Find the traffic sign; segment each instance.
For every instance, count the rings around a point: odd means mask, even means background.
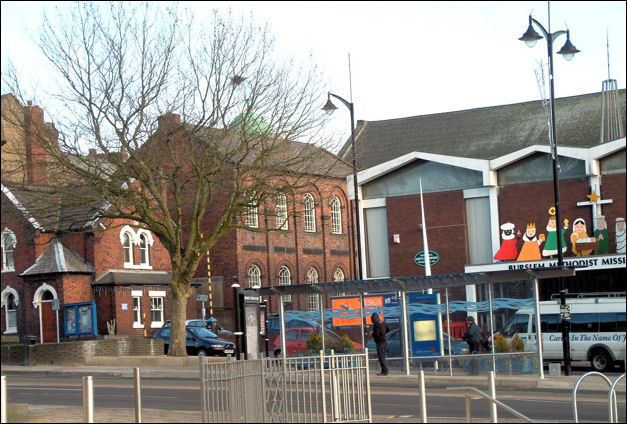
[[[202,302],[207,302],[208,300],[208,295],[201,294],[197,294],[197,301]]]

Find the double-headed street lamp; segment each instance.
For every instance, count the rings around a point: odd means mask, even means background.
[[[549,32],[536,20],[530,14],[528,29],[519,40],[524,41],[529,47],[533,47],[539,39],[546,38],[547,44],[549,64],[550,100],[551,112],[551,134],[550,141],[553,166],[553,178],[556,216],[556,229],[557,241],[558,263],[559,268],[563,266],[562,238],[561,234],[560,203],[557,158],[557,147],[556,128],[555,109],[554,88],[553,65],[553,41],[562,34],[566,34],[567,40],[561,49],[557,53],[562,55],[567,60],[571,60],[576,53],[580,52],[570,41],[569,34],[569,30],[564,31],[562,30],[550,33],[550,16],[549,19]],[[544,38],[534,30],[534,24],[538,27],[544,36]]]
[[[529,47],[533,47],[539,39],[546,38],[547,44],[549,64],[550,100],[551,110],[551,124],[550,141],[553,165],[553,177],[555,204],[556,222],[557,249],[558,255],[558,266],[563,268],[562,236],[561,231],[560,204],[559,187],[557,163],[557,146],[554,89],[553,64],[553,41],[562,34],[566,34],[567,39],[565,43],[558,53],[563,55],[566,60],[571,60],[576,53],[580,52],[570,41],[569,34],[569,30],[564,31],[562,30],[550,33],[550,11],[549,14],[549,29],[548,31],[536,20],[529,16],[529,25],[527,30],[519,40],[524,41]],[[561,323],[562,331],[562,345],[564,361],[565,375],[570,375],[570,349],[568,323],[565,315],[562,315]],[[565,290],[561,290],[561,304],[565,309]],[[534,30],[534,25],[539,28],[544,36],[544,38]]]
[[[353,103],[347,101],[341,97],[332,93],[328,92],[328,101],[322,109],[329,114],[334,112],[337,108],[331,101],[331,96],[333,96],[345,105],[350,110],[351,130],[352,158],[353,178],[354,198],[355,208],[354,206],[356,229],[355,228],[356,239],[354,242],[356,246],[356,259],[357,263],[356,268],[354,265],[354,274],[356,274],[359,280],[363,279],[361,258],[360,229],[360,222],[359,201],[357,177],[356,164],[355,139],[354,128],[354,110]]]

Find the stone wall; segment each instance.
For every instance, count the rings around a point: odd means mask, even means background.
[[[85,363],[85,358],[96,356],[124,356],[147,355],[164,355],[164,349],[163,340],[130,336],[104,336],[103,339],[83,341],[38,344],[26,346],[22,345],[2,346],[2,364],[49,365]]]

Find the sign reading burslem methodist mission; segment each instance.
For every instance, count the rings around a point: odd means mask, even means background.
[[[413,260],[416,265],[424,267],[425,265],[425,253],[426,252],[423,251],[419,252],[415,255]],[[439,254],[435,251],[429,250],[429,261],[430,265],[434,265],[438,263],[440,258]]]

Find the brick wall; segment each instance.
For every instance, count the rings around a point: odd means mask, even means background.
[[[26,363],[30,365],[75,364],[84,363],[85,357],[100,356],[123,356],[146,355],[163,355],[164,351],[163,340],[140,337],[126,336],[106,336],[102,339],[96,340],[38,344],[26,346],[2,346],[2,363],[21,363],[25,360],[24,349],[27,348]]]

